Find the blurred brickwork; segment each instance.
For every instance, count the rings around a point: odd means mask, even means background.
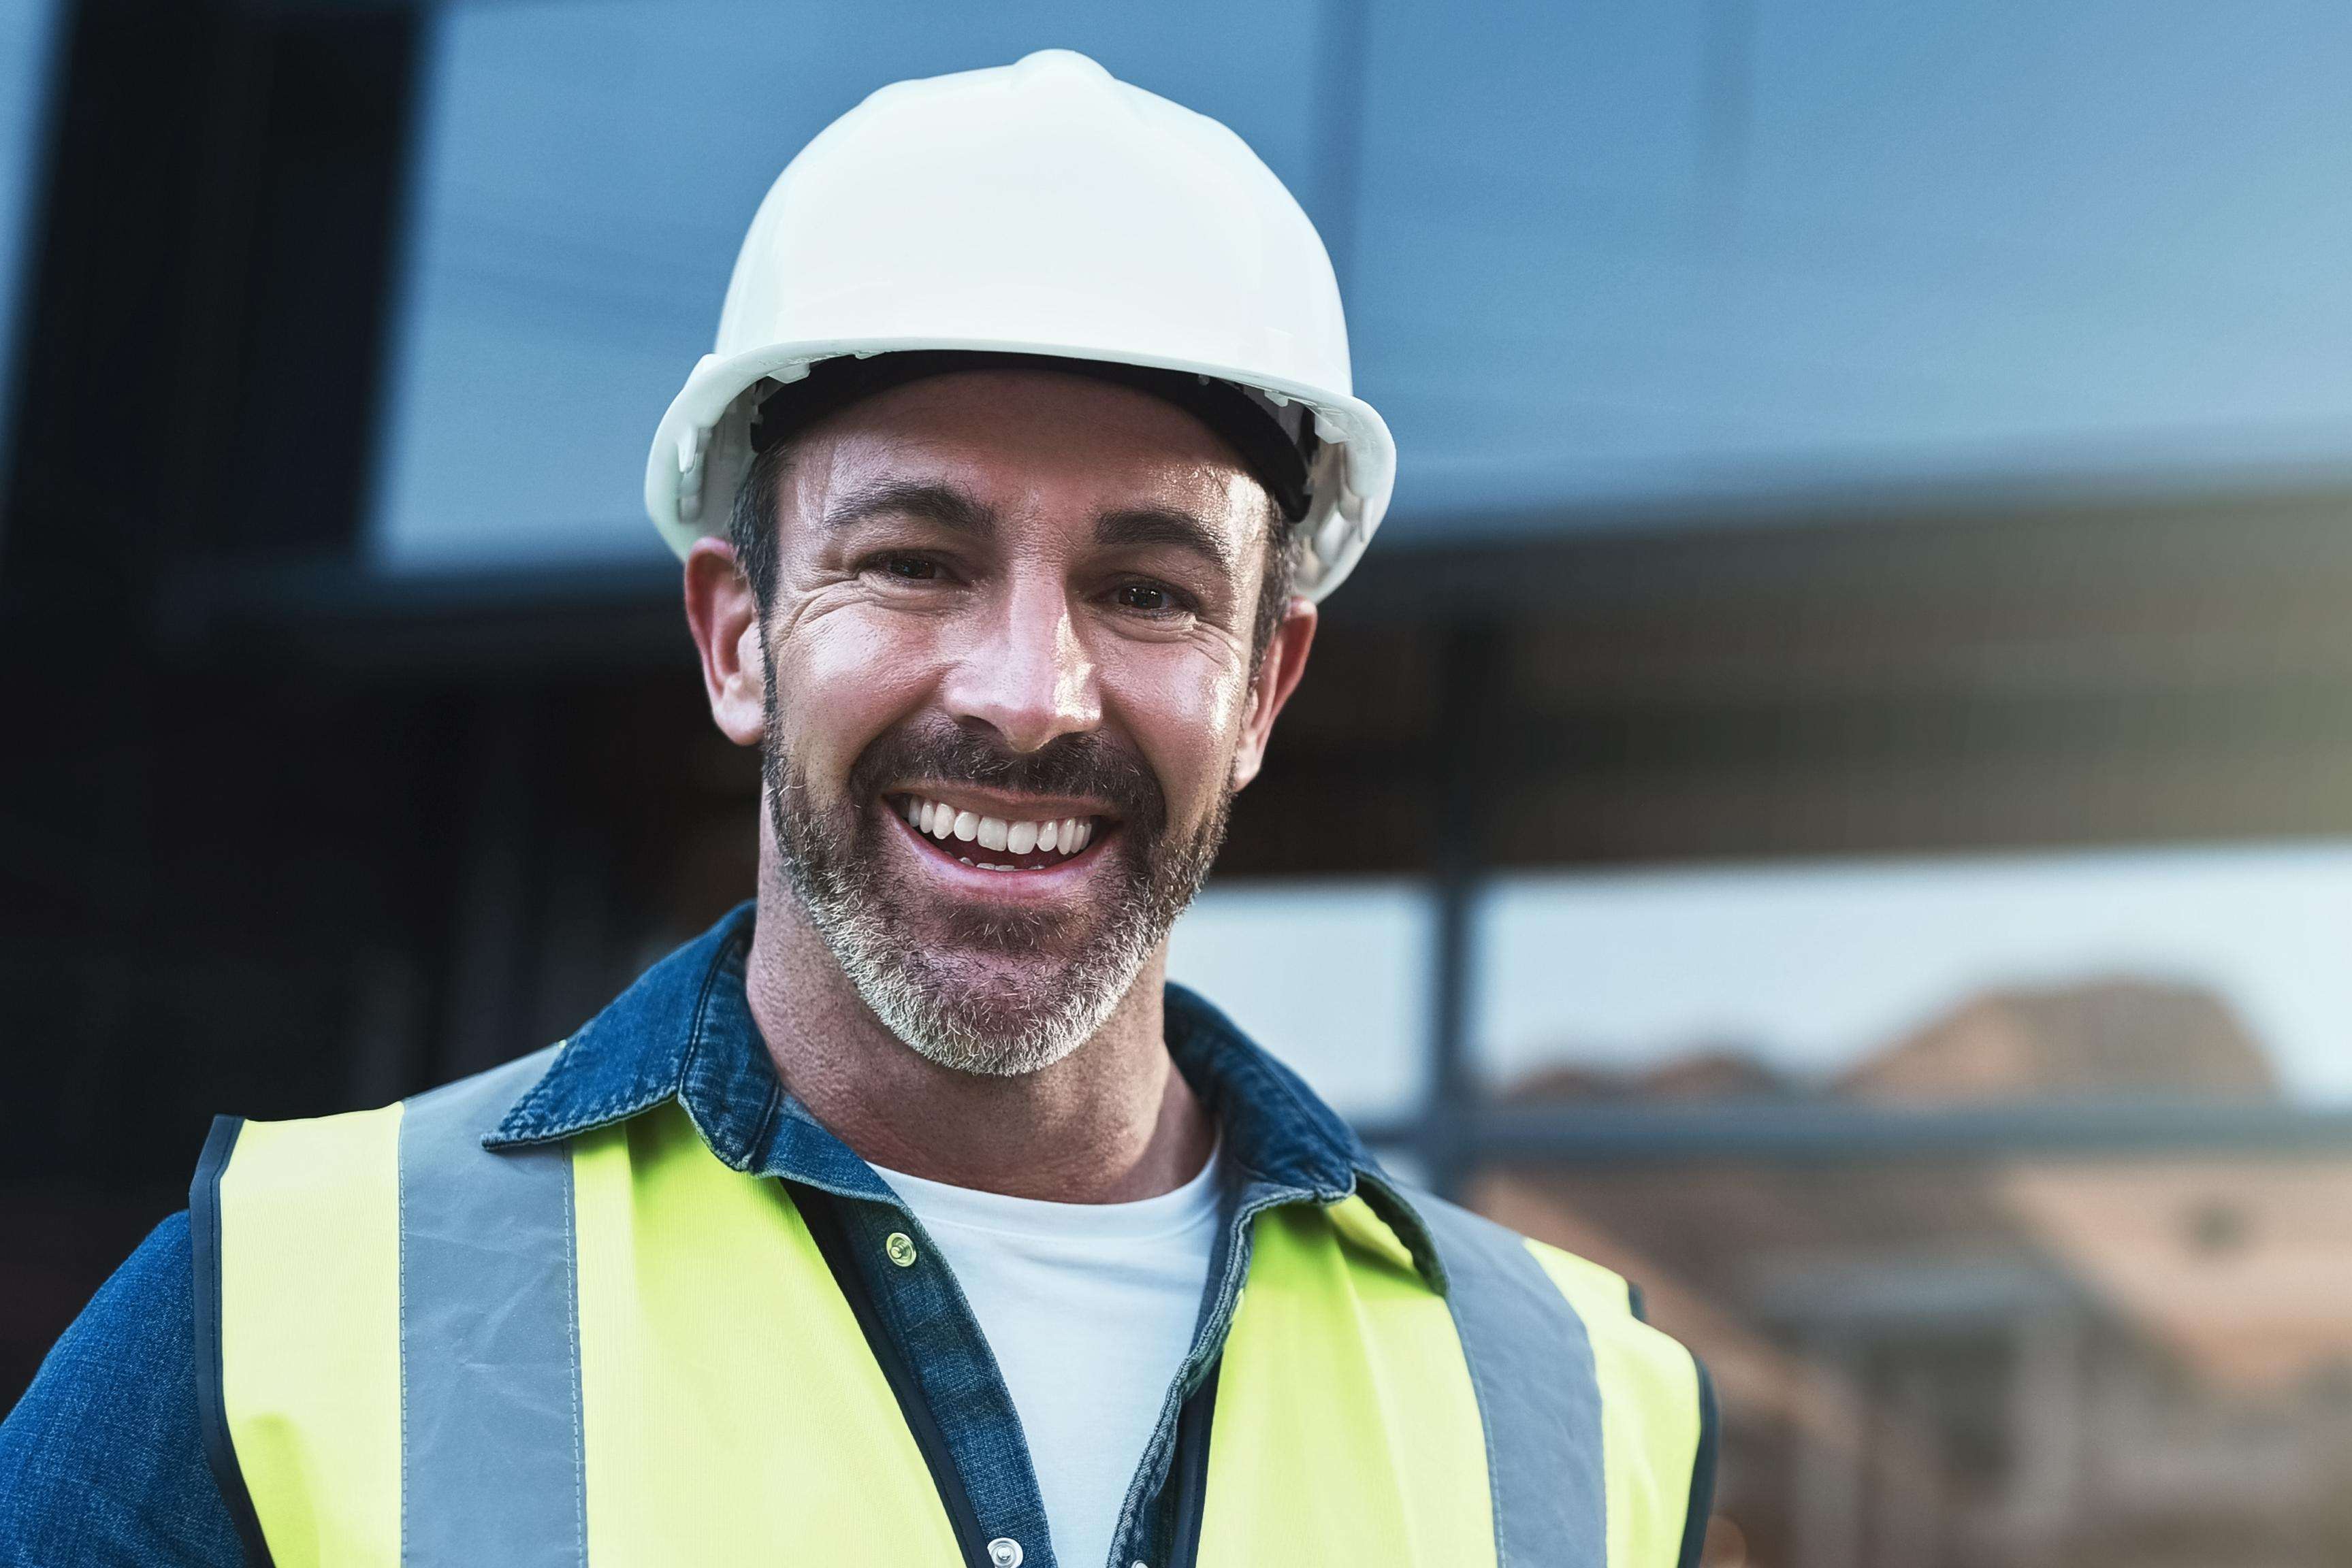
[[[1643,1284],[1651,1319],[1693,1345],[1713,1369],[1723,1404],[1727,1443],[1712,1561],[1839,1565],[2310,1565],[2341,1562],[2352,1541],[2340,1479],[2352,1452],[2352,1155],[2320,1158],[2119,1157],[1830,1163],[1801,1167],[1702,1164],[1619,1174],[1492,1170],[1473,1187],[1481,1208],[1530,1233],[1605,1262]],[[2041,993],[1986,995],[1874,1053],[1824,1092],[1837,1098],[1932,1103],[2154,1092],[2228,1098],[2274,1094],[2260,1048],[2217,998],[2192,991],[2113,980]],[[1633,1082],[1552,1073],[1517,1091],[1527,1102],[1599,1096],[1627,1102],[1802,1092],[1751,1063],[1714,1052],[1663,1064]]]

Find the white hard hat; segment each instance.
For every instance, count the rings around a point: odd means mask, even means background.
[[[1384,514],[1394,484],[1394,443],[1381,415],[1353,394],[1344,319],[1332,265],[1310,221],[1274,173],[1223,124],[1115,78],[1087,56],[1055,49],[1005,67],[898,83],[876,92],[811,141],[775,181],[755,216],[733,269],[713,350],[698,362],[660,423],[648,461],[645,500],[655,525],[681,557],[702,534],[722,533],[751,459],[757,407],[822,361],[926,350],[1013,353],[1180,371],[1239,387],[1274,409],[1312,411],[1304,512],[1297,528],[1297,591],[1320,600],[1349,572]]]

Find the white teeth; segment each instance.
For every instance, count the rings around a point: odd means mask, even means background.
[[[904,808],[904,816],[919,831],[944,842],[951,840],[1018,855],[1045,851],[1072,857],[1086,849],[1092,840],[1095,824],[1093,819],[1069,818],[1039,821],[1012,821],[957,809],[944,802],[910,797]],[[981,869],[1012,871],[1018,867],[980,862]]]
[[[958,857],[961,863],[970,867],[975,864],[969,857]]]

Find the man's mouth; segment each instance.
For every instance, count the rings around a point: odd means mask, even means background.
[[[913,793],[886,796],[889,808],[910,826],[934,852],[980,870],[1010,873],[1043,871],[1067,864],[1116,826],[1116,820],[1099,814],[1040,817],[991,814],[958,803]]]

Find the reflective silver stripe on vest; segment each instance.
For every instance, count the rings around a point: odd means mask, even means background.
[[[1483,1416],[1494,1509],[1497,1568],[1606,1568],[1606,1529],[1601,1397],[1586,1325],[1516,1234],[1454,1206],[1415,1192],[1412,1205],[1429,1227],[1448,1276],[1448,1299]]]
[[[585,1560],[585,1507],[570,1155],[565,1145],[489,1153],[479,1141],[550,1064],[554,1048],[407,1102],[399,1130],[400,1340],[402,1364],[402,1564],[418,1568],[499,1563],[504,1568],[575,1568]]]

